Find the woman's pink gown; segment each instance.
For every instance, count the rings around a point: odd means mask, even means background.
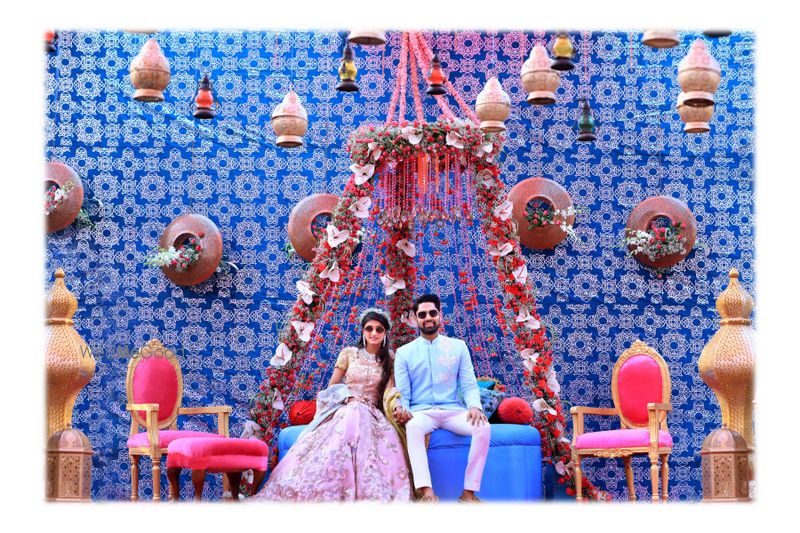
[[[362,349],[352,347],[344,349],[337,360],[336,367],[346,369],[343,381],[354,395],[350,401],[312,431],[301,435],[275,469],[257,498],[276,501],[350,501],[354,500],[395,501],[410,501],[411,491],[408,471],[401,443],[395,430],[374,403],[382,370],[374,356]]]

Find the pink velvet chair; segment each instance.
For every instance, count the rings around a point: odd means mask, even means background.
[[[671,384],[668,368],[662,357],[653,349],[637,339],[620,357],[614,367],[612,377],[612,397],[615,408],[597,408],[577,406],[571,408],[573,423],[572,453],[575,464],[576,498],[582,501],[582,479],[581,458],[586,457],[622,458],[625,466],[629,499],[635,501],[635,493],[631,457],[636,454],[647,454],[651,464],[652,501],[659,501],[658,483],[659,479],[658,461],[661,457],[662,500],[666,501],[668,494],[668,457],[672,450],[672,438],[667,429],[667,414],[670,410]],[[619,416],[621,429],[584,433],[584,415]]]
[[[232,410],[230,406],[182,408],[183,384],[181,369],[175,354],[164,347],[162,343],[153,338],[130,359],[126,379],[127,409],[131,414],[131,426],[127,445],[131,463],[131,500],[138,500],[139,464],[141,456],[148,456],[152,461],[153,501],[160,500],[161,472],[161,457],[166,454],[171,441],[181,438],[197,437],[208,438],[225,438],[229,436],[229,417]],[[177,415],[195,415],[199,414],[217,414],[218,433],[178,430]],[[146,430],[140,433],[140,426]]]

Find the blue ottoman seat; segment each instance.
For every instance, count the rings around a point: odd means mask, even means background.
[[[542,499],[542,468],[540,433],[531,426],[512,424],[492,424],[490,446],[479,495],[485,501],[529,501]],[[441,428],[431,434],[428,449],[429,466],[433,488],[442,501],[456,500],[461,494],[471,438],[454,434]],[[306,426],[290,426],[282,430],[278,437],[279,459],[283,457]]]

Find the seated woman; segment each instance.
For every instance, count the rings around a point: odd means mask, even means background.
[[[328,388],[318,394],[316,416],[275,469],[257,498],[278,501],[345,501],[350,500],[409,501],[411,497],[409,475],[402,445],[396,431],[383,414],[383,398],[385,390],[392,387],[393,358],[388,348],[389,318],[382,310],[370,309],[361,318],[362,335],[357,346],[343,349],[339,356]]]

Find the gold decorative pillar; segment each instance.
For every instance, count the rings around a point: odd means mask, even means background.
[[[752,426],[754,370],[754,331],[751,326],[750,316],[754,306],[753,298],[743,289],[738,280],[739,274],[735,268],[729,272],[729,284],[719,296],[716,303],[717,310],[721,316],[720,327],[704,348],[698,362],[700,377],[714,392],[720,404],[723,425],[742,435],[751,450],[754,446]]]
[[[71,427],[73,407],[79,392],[89,383],[95,372],[95,361],[88,346],[74,328],[73,316],[77,308],[77,299],[67,288],[64,281],[64,270],[58,269],[55,274],[55,281],[46,300],[46,340],[47,430],[48,438],[55,433]]]

